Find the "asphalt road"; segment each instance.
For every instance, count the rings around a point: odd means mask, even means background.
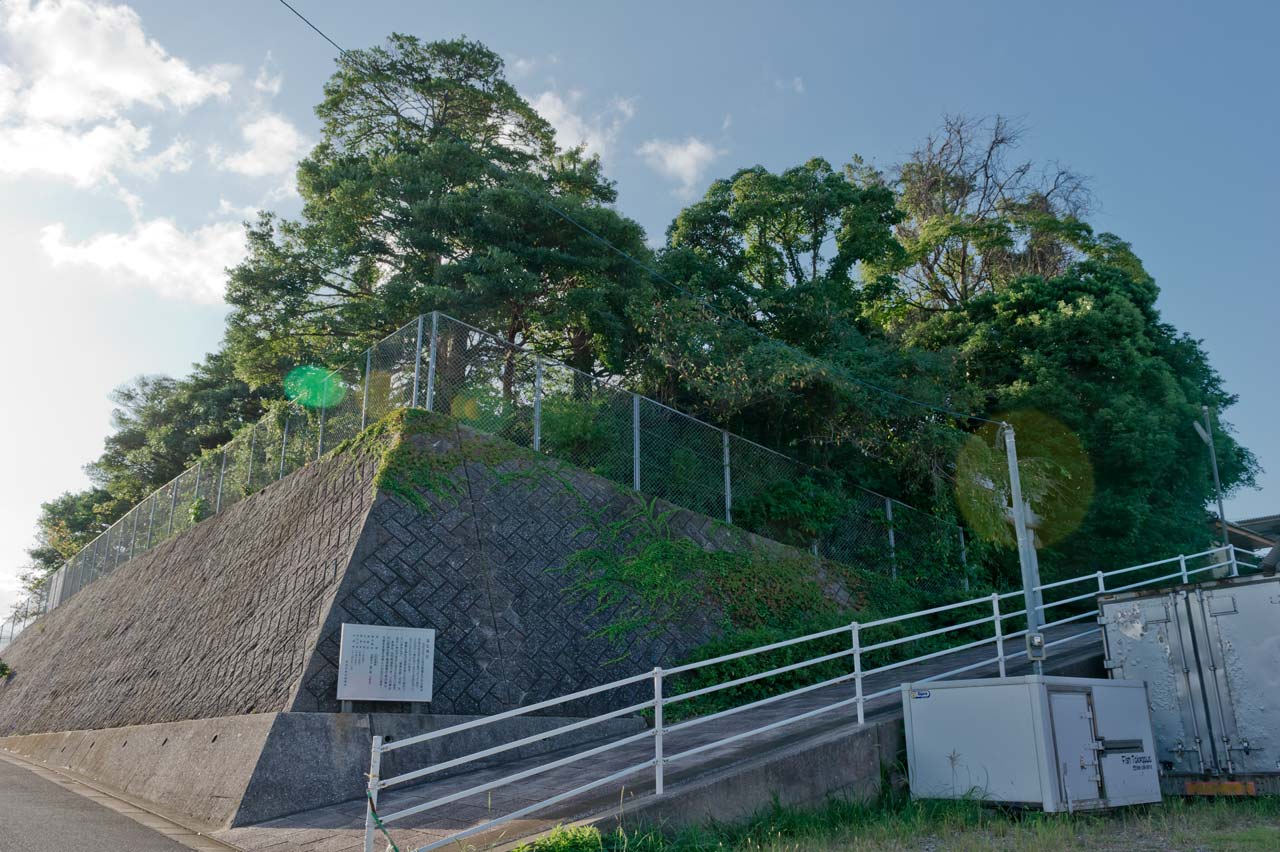
[[[7,761],[0,760],[0,852],[79,852],[86,849],[95,852],[192,852],[188,848],[126,817]]]

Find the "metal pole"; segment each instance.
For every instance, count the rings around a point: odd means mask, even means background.
[[[371,748],[370,767],[368,778],[364,846],[364,852],[374,852],[375,832],[376,828],[373,817],[378,797],[380,777],[380,764],[383,736],[373,736]]]
[[[227,445],[224,445],[221,456],[220,468],[215,506],[215,514],[220,512],[220,507],[223,490],[223,484],[225,476],[227,453]]]
[[[886,518],[887,524],[891,563],[891,576],[896,579],[898,575],[896,559],[896,543],[894,527],[893,508],[891,498],[885,497],[885,504]]]
[[[154,517],[155,505],[156,501],[154,492],[150,497],[149,524],[148,522],[147,542],[146,546],[148,550],[152,545],[153,537]]]
[[[287,445],[289,430],[289,419],[287,415],[284,421],[282,433],[281,452],[278,476],[278,480],[283,478],[285,471],[285,462],[287,451]]]
[[[318,433],[317,454],[316,458],[317,462],[323,454],[325,424],[326,418],[327,408],[322,406],[320,410],[320,415]]]
[[[1100,570],[1096,572],[1097,585],[1099,593],[1102,594],[1106,592],[1105,585],[1105,574]]]
[[[541,451],[541,434],[543,379],[543,365],[541,356],[536,354],[535,361],[534,403],[533,422],[533,448],[536,453]]]
[[[1181,580],[1183,584],[1187,584],[1189,581],[1186,559],[1186,555],[1179,555],[1179,563],[1181,575]]]
[[[253,489],[252,484],[252,480],[254,456],[256,451],[256,431],[257,423],[255,422],[251,429],[251,442],[246,483],[246,493],[251,493]]]
[[[417,407],[419,394],[420,374],[425,315],[420,314],[417,320],[417,324],[413,381],[411,397],[411,407]]]
[[[366,358],[363,388],[361,418],[361,429],[363,430],[367,425],[367,414],[370,382],[371,366],[372,346],[366,352]]]
[[[654,725],[655,747],[655,795],[663,795],[664,791],[663,706],[663,671],[661,667],[656,667],[653,672],[654,692]]]
[[[633,474],[633,489],[639,492],[641,477],[640,472],[641,468],[640,463],[640,396],[633,394]]]
[[[722,443],[725,521],[730,524],[732,523],[732,487],[730,457],[730,436],[727,430],[722,430]]]
[[[174,479],[171,485],[171,500],[170,515],[168,521],[167,535],[172,535],[178,492],[178,486],[179,478]]]
[[[999,677],[1006,678],[1006,672],[1002,618],[1000,610],[998,593],[992,593],[991,597],[993,613],[993,621],[997,651],[997,657]]]
[[[854,659],[855,693],[858,725],[865,724],[863,692],[863,683],[861,649],[860,642],[860,624],[854,621],[851,625],[852,641],[852,647]]]
[[[202,462],[198,461],[196,468],[196,480],[193,499],[193,507],[200,498],[200,488],[202,481]],[[193,516],[193,522],[195,519]]]
[[[1212,423],[1208,406],[1202,406],[1205,434],[1202,436],[1209,449],[1212,470],[1222,534],[1223,546],[1230,546],[1228,523],[1226,518],[1215,448],[1213,438]]]
[[[1231,565],[1230,576],[1235,577],[1239,576],[1239,570],[1236,552],[1236,548],[1233,543],[1229,547],[1230,567]]]
[[[435,388],[437,369],[439,311],[432,311],[431,335],[429,349],[429,355],[427,389],[426,411],[434,411]]]
[[[1038,633],[1041,622],[1042,609],[1039,574],[1033,551],[1034,546],[1026,524],[1026,504],[1023,497],[1019,471],[1014,430],[1010,424],[1003,423],[1009,472],[1013,520],[1017,539],[1026,611],[1028,636]],[[1042,674],[1042,665],[1037,661],[1032,667],[1036,674]]]

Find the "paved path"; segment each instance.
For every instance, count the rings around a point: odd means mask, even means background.
[[[226,848],[142,810],[45,769],[0,757],[0,852],[67,852],[83,850],[98,852],[188,852],[192,849],[211,850]]]
[[[647,737],[593,757],[396,821],[390,827],[394,840],[406,852],[501,815],[505,815],[653,758],[653,737]],[[363,848],[364,802],[354,802],[317,809],[253,826],[222,832],[215,836],[249,852],[354,852]],[[702,751],[666,765],[667,794],[678,793],[681,783],[840,728],[856,729],[856,708],[848,705],[775,730]],[[842,683],[699,725],[666,733],[664,753],[670,758],[684,751],[822,708],[856,696],[853,683]],[[653,771],[651,767],[548,808],[474,839],[475,849],[504,838],[513,839],[619,805],[619,801],[653,793]],[[901,714],[901,699],[895,688],[904,681],[915,681],[991,658],[992,646],[984,646],[863,678],[865,696],[893,688],[892,693],[865,703],[868,722]],[[557,755],[545,755],[403,789],[383,791],[378,812],[385,814],[471,788],[547,762]],[[1095,635],[1080,637],[1054,649],[1053,656],[1060,661],[1101,647]],[[983,677],[995,674],[995,663],[982,664],[958,677]],[[1094,628],[1072,626],[1053,635],[1058,639]],[[1008,663],[1010,675],[1029,672],[1028,663]],[[1010,641],[1009,652],[1021,646]],[[581,745],[566,754],[583,751]]]

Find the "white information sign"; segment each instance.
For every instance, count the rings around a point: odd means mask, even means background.
[[[435,629],[405,628],[344,623],[342,627],[337,692],[338,700],[370,700],[428,702],[432,699]]]

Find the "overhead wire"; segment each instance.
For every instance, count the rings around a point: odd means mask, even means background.
[[[650,265],[636,258],[559,207],[540,195],[531,191],[499,165],[478,152],[449,128],[443,127],[444,131],[458,144],[503,178],[506,184],[525,195],[536,204],[551,212],[653,278],[694,301],[727,321],[738,325],[767,341],[783,347],[804,361],[832,371],[840,378],[905,403],[959,419],[1001,425],[999,421],[917,399],[857,376],[841,365],[812,355],[792,345],[771,336],[741,319],[720,309],[702,296],[689,290]],[[350,53],[286,0],[277,1],[344,56]]]

